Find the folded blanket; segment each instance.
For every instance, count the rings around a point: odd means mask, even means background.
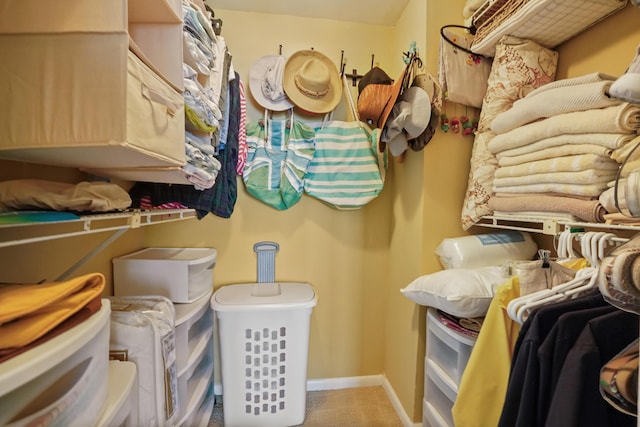
[[[497,115],[491,124],[491,129],[497,134],[501,134],[542,118],[546,118],[566,113],[594,109],[598,109],[621,104],[624,101],[609,97],[608,92],[613,81],[602,81],[571,86],[562,86],[527,96],[515,102],[511,109]]]
[[[592,154],[583,154],[579,155],[566,156],[525,163],[511,166],[499,167],[495,173],[495,178],[499,178],[558,172],[574,172],[595,169],[603,171],[617,171],[619,165],[609,157]]]
[[[570,197],[538,195],[534,194],[530,194],[516,197],[501,197],[497,195],[493,197],[488,201],[489,205],[494,211],[515,212],[531,211],[550,212],[562,212],[570,214],[583,221],[596,223],[600,223],[604,222],[605,207],[597,200],[583,200]]]
[[[600,72],[594,72],[592,73],[571,78],[560,79],[546,84],[535,89],[528,94],[527,97],[535,96],[540,93],[546,91],[559,88],[586,84],[607,81],[613,82],[618,78],[612,75]]]
[[[640,157],[640,150],[634,150],[640,143],[640,136],[635,136],[635,134],[633,139],[627,143],[613,150],[612,154],[610,156],[619,163],[623,163],[631,153],[633,150],[634,154],[634,157]]]
[[[498,160],[503,156],[517,156],[537,152],[549,148],[568,147],[574,145],[597,145],[612,150],[619,149],[632,141],[636,134],[624,133],[590,133],[586,134],[582,133],[572,134],[567,133],[545,138],[512,148],[507,148],[495,153]]]
[[[613,133],[624,133],[631,134],[640,129],[640,105],[625,103],[616,106],[561,114],[544,119],[495,136],[488,144],[489,152],[494,153],[523,146],[547,138],[564,134]]]
[[[88,303],[102,294],[105,284],[105,277],[99,273],[92,273],[65,281],[39,284],[0,285],[0,343],[0,349],[17,348],[25,346],[41,337],[83,308]]]
[[[82,182],[74,184],[36,179],[18,179],[0,182],[0,211],[27,209],[48,209],[60,211],[68,210],[101,212],[125,209],[131,205],[131,199],[127,191],[115,184],[104,182]]]
[[[615,178],[617,172],[610,170],[589,169],[587,170],[568,172],[555,172],[536,174],[529,174],[520,176],[498,177],[494,178],[494,185],[499,187],[531,184],[540,183],[595,184],[597,183],[607,185],[610,180]]]
[[[553,192],[568,196],[581,196],[598,197],[607,187],[606,183],[594,184],[572,184],[550,183],[542,183],[540,184],[533,184],[514,186],[498,187],[494,185],[493,190],[494,193],[540,193]]]
[[[598,198],[599,203],[603,206],[607,213],[615,213],[619,212],[616,206],[615,201],[615,187],[610,187],[605,190]],[[625,188],[624,184],[625,180],[621,180],[620,185],[618,188],[618,202],[620,209],[625,210],[627,209],[626,201],[624,196]]]
[[[606,157],[610,157],[614,150],[605,147],[593,144],[575,144],[573,145],[557,146],[547,148],[524,154],[515,156],[511,156],[497,155],[499,166],[509,166],[542,160],[555,158],[565,156],[585,154],[593,154]]]

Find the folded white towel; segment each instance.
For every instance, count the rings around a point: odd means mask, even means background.
[[[624,101],[609,97],[608,92],[612,82],[608,80],[571,86],[563,86],[537,93],[533,96],[529,95],[513,104],[512,108],[496,116],[491,125],[491,129],[497,134],[501,134],[537,120],[571,112],[602,108],[620,104]]]
[[[632,140],[636,136],[633,134],[607,133],[592,133],[588,134],[564,134],[542,139],[538,141],[533,141],[529,144],[501,151],[496,153],[496,157],[499,159],[503,157],[514,157],[538,152],[552,148],[566,148],[570,150],[572,145],[581,146],[587,145],[592,146],[597,146],[609,150],[614,150],[620,148]],[[566,155],[571,154],[567,151]]]
[[[560,195],[598,197],[601,193],[607,189],[606,183],[600,184],[572,184],[550,183],[543,183],[539,184],[532,184],[516,186],[511,186],[499,187],[494,185],[493,190],[494,194],[505,193],[555,193]]]
[[[495,179],[499,178],[558,172],[575,172],[593,169],[597,169],[603,171],[617,171],[619,166],[615,161],[608,157],[591,154],[582,154],[580,155],[566,156],[525,163],[511,166],[499,167],[495,173]]]
[[[516,156],[511,156],[497,155],[499,166],[511,166],[540,160],[551,159],[564,156],[586,154],[594,154],[608,157],[612,154],[613,150],[598,145],[590,144],[577,144],[573,145],[551,147],[528,153]]]
[[[578,184],[604,184],[606,188],[609,181],[615,178],[617,171],[611,170],[588,169],[582,171],[560,172],[533,174],[521,176],[511,176],[502,178],[496,177],[494,180],[494,186],[499,187],[514,186],[541,183]]]
[[[524,146],[543,139],[565,134],[613,133],[622,134],[620,133],[633,134],[640,128],[640,105],[624,103],[616,106],[561,114],[544,119],[495,136],[488,144],[489,151],[494,154],[506,150]]]

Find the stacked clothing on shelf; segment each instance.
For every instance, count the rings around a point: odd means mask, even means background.
[[[590,222],[604,222],[608,210],[599,199],[602,194],[612,187],[626,151],[640,128],[640,107],[609,96],[609,89],[615,78],[602,73],[591,74],[557,81],[540,87],[514,103],[512,108],[496,116],[490,125],[496,136],[488,145],[489,150],[496,158],[498,163],[493,182],[493,194],[489,201],[490,208],[496,213],[507,215],[566,216],[568,220],[578,220]]]
[[[203,2],[196,0],[182,0],[184,26],[183,34],[185,121],[185,148],[188,162],[182,167],[182,174],[192,185],[137,182],[129,192],[133,202],[132,207],[145,207],[160,208],[180,206],[195,209],[200,220],[209,213],[228,219],[233,212],[237,196],[237,173],[242,170],[246,156],[246,139],[243,127],[246,123],[246,103],[243,86],[239,75],[232,66],[230,53],[224,37],[214,31],[214,20],[211,12],[205,9]]]

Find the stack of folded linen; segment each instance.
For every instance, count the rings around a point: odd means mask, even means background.
[[[540,87],[514,103],[512,108],[496,116],[490,125],[496,136],[488,145],[489,151],[496,156],[498,164],[493,183],[493,194],[488,204],[495,213],[514,214],[533,214],[563,216],[590,222],[603,222],[607,210],[598,198],[615,182],[620,165],[640,126],[640,107],[609,96],[609,89],[615,78],[601,73],[556,81]]]

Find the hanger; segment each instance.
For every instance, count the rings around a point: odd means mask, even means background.
[[[625,241],[625,239],[620,239],[612,233],[602,232],[587,232],[582,234],[572,233],[565,233],[561,240],[569,241],[568,235],[579,235],[582,255],[589,261],[590,265],[577,271],[574,279],[562,284],[557,285],[550,289],[545,289],[510,301],[507,308],[508,315],[516,322],[523,324],[534,309],[549,303],[574,297],[597,288],[599,266],[605,257],[604,250],[607,245]]]
[[[469,49],[458,44],[446,36],[444,30],[447,28],[461,28],[467,30],[471,35],[475,35],[476,31],[476,28],[472,26],[470,27],[459,25],[449,24],[451,25],[445,25],[441,27],[440,32],[441,36],[444,40],[458,49],[475,56],[487,59],[488,60],[492,60],[492,58],[474,52]]]

